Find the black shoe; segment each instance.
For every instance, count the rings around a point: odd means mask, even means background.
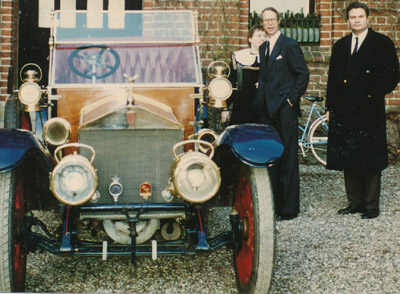
[[[353,207],[349,206],[346,208],[342,209],[338,211],[338,214],[344,215],[348,214],[363,213],[364,211],[364,209],[360,207]]]
[[[279,221],[287,220],[291,220],[297,217],[299,215],[297,214],[280,214],[279,216],[278,214],[276,219]]]
[[[375,218],[379,216],[379,209],[366,209],[362,216],[362,219],[371,219]]]

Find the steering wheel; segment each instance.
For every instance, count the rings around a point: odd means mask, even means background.
[[[85,78],[90,79],[94,78],[99,79],[104,78],[111,75],[116,71],[120,64],[120,59],[116,51],[110,47],[103,45],[88,45],[79,47],[72,52],[69,58],[68,62],[71,69],[74,73]],[[81,64],[78,70],[76,64]]]

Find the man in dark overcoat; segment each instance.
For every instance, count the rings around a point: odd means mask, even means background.
[[[274,189],[275,209],[277,216],[280,220],[289,220],[298,216],[300,205],[300,195],[298,149],[298,118],[300,110],[299,105],[301,96],[305,93],[309,80],[309,72],[301,48],[296,41],[285,36],[279,31],[279,13],[274,7],[268,7],[262,11],[262,23],[267,35],[267,41],[260,46],[260,68],[257,95],[253,103],[254,110],[260,115],[260,123],[271,123],[277,130],[282,140],[284,147],[284,151],[282,156],[272,169],[272,178]]]
[[[399,63],[394,44],[390,38],[373,30],[368,28],[369,9],[364,3],[352,2],[346,10],[346,17],[352,33],[337,41],[333,48],[330,63],[328,80],[326,105],[329,124],[327,163],[327,169],[344,170],[345,188],[349,204],[347,208],[339,210],[339,214],[362,213],[362,219],[376,218],[379,214],[379,205],[381,178],[381,171],[387,167],[388,163],[385,110],[385,95],[393,91],[399,80]]]

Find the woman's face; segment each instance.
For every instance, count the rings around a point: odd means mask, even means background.
[[[249,38],[250,47],[253,49],[258,50],[259,46],[267,40],[267,35],[265,31],[260,30],[256,30],[255,32],[254,30],[253,36]]]

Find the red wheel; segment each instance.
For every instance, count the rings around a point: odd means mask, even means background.
[[[236,257],[237,272],[238,274],[239,282],[244,285],[250,281],[250,278],[253,261],[254,239],[254,226],[253,205],[252,201],[250,183],[248,178],[244,175],[239,178],[237,185],[235,208],[238,212],[241,220],[242,232],[241,249]]]
[[[23,292],[25,287],[26,267],[26,253],[24,247],[24,238],[22,230],[25,213],[25,204],[22,177],[17,171],[11,171],[0,174],[0,236],[1,240],[0,247],[0,292]]]
[[[268,293],[272,278],[273,270],[275,243],[275,227],[272,189],[270,183],[268,172],[266,168],[256,168],[247,166],[243,166],[238,177],[234,202],[234,206],[239,215],[240,223],[240,240],[239,249],[234,251],[234,262],[237,285],[240,293]]]

